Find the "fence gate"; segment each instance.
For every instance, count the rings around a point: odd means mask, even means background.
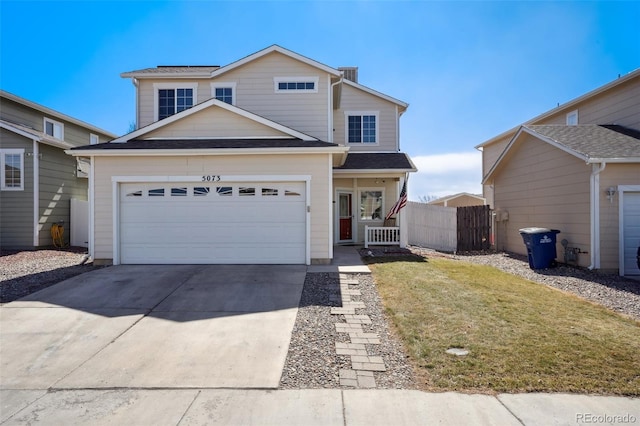
[[[491,243],[491,209],[488,205],[481,206],[457,207],[457,252],[472,251],[477,251],[490,249]]]

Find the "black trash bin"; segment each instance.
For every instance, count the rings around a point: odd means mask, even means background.
[[[561,231],[545,228],[532,227],[528,228],[523,228],[519,230],[527,249],[529,265],[531,269],[545,269],[554,266],[555,260],[557,256],[556,247],[556,235]]]

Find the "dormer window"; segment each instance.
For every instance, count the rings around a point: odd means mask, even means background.
[[[156,115],[155,120],[161,120],[175,114],[190,108],[194,105],[197,98],[197,84],[182,84],[178,85],[170,83],[158,83],[154,84],[156,103]]]
[[[274,77],[274,88],[276,93],[318,93],[318,77]]]

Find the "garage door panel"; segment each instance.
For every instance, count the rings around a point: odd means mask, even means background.
[[[239,264],[262,263],[306,263],[306,199],[304,182],[288,182],[284,183],[241,183],[220,185],[226,195],[220,195],[214,186],[204,188],[199,184],[174,183],[170,184],[125,184],[121,186],[120,209],[120,251],[121,263],[231,263]],[[247,191],[251,195],[242,195],[242,191]]]

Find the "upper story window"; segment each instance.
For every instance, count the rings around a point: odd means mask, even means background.
[[[574,110],[566,114],[566,125],[577,125],[578,123],[578,110]]]
[[[24,149],[2,149],[0,152],[0,190],[12,190],[16,191],[20,190],[24,190]]]
[[[377,113],[373,112],[345,112],[346,118],[347,143],[378,143],[377,134],[378,134],[377,127]]]
[[[230,104],[235,105],[236,101],[235,97],[236,87],[236,82],[229,83],[217,82],[211,84],[212,97],[223,102]]]
[[[99,142],[99,136],[91,133],[90,136],[90,143],[91,145],[98,144]]]
[[[44,120],[44,133],[52,137],[60,140],[64,140],[64,124],[45,117]]]
[[[155,103],[156,107],[155,112],[156,115],[155,120],[160,120],[190,108],[194,105],[197,99],[197,83],[192,84],[154,83],[155,95]]]
[[[274,88],[276,93],[318,93],[318,77],[274,77]]]

